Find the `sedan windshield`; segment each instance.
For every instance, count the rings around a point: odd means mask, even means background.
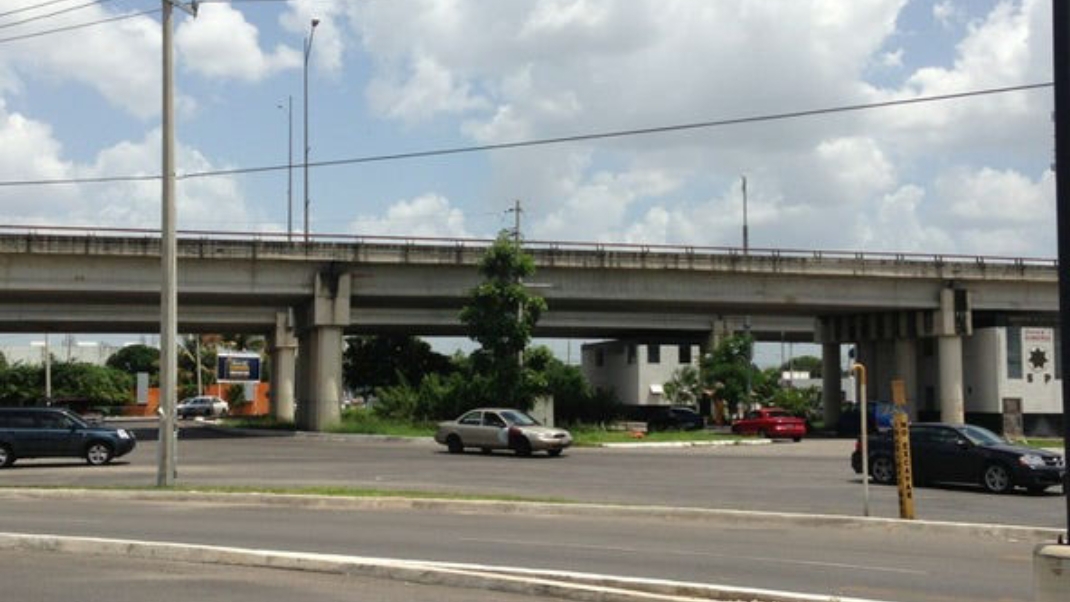
[[[981,427],[970,425],[966,425],[962,430],[963,434],[972,442],[979,445],[996,445],[1006,443],[1001,437],[990,431]]]

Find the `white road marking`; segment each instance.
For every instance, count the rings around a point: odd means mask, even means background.
[[[469,543],[498,544],[516,546],[566,548],[595,550],[611,552],[673,555],[690,556],[703,556],[717,558],[729,558],[757,562],[836,568],[911,575],[927,575],[928,571],[843,563],[799,560],[769,557],[746,556],[690,550],[652,550],[648,548],[638,548],[584,544],[565,544],[554,542],[544,542],[509,540],[502,540],[475,538],[462,538],[458,541]]]

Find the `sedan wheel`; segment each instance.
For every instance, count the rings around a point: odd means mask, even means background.
[[[982,484],[989,492],[998,494],[1007,492],[1011,490],[1013,486],[1010,473],[1003,464],[994,463],[987,466],[984,471],[982,477]]]
[[[6,467],[10,465],[14,462],[14,456],[10,449],[5,445],[0,445],[0,468]]]
[[[447,437],[446,443],[449,453],[454,454],[462,453],[464,448],[463,444],[459,436],[454,434],[452,434]]]
[[[106,443],[96,442],[89,445],[86,451],[85,457],[87,462],[91,465],[98,466],[106,464],[112,459],[112,450]]]
[[[532,455],[532,448],[531,444],[526,437],[520,436],[516,438],[514,445],[515,453],[519,456],[525,457]]]
[[[895,481],[896,475],[894,463],[890,457],[881,455],[873,458],[870,473],[876,483],[888,485]]]

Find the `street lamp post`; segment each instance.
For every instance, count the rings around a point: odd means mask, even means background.
[[[303,81],[304,103],[303,107],[304,117],[304,159],[303,163],[304,177],[304,240],[307,245],[309,241],[309,210],[310,206],[309,185],[309,158],[310,148],[308,138],[309,129],[308,112],[308,68],[315,29],[319,23],[319,19],[311,19],[309,34],[304,40],[304,62]]]
[[[287,173],[288,177],[287,182],[287,241],[292,243],[292,215],[293,211],[292,202],[293,159],[292,146],[292,95],[289,95],[287,104],[288,142],[287,146],[288,152]],[[283,108],[281,104],[276,106],[280,109]]]

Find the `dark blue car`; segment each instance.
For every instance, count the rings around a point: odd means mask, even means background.
[[[6,467],[21,458],[60,457],[82,457],[91,465],[103,465],[132,451],[136,445],[136,437],[129,430],[90,423],[70,411],[56,408],[0,408],[0,468]]]

